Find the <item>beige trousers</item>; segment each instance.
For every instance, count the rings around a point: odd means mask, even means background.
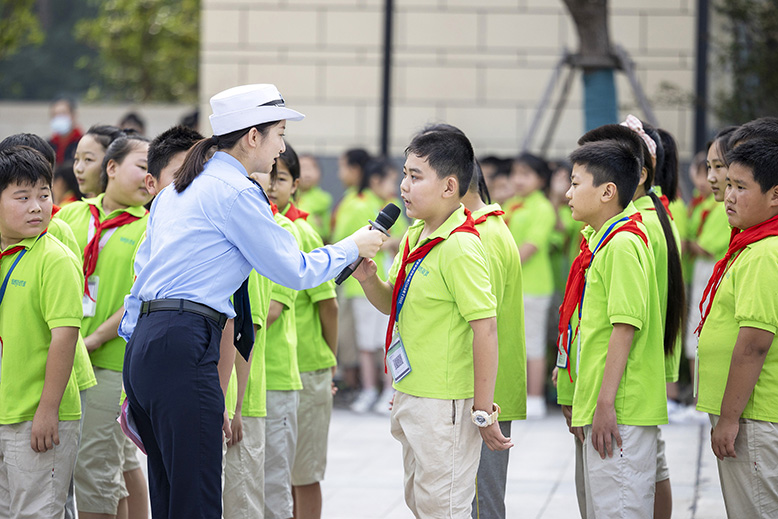
[[[398,391],[395,396],[391,417],[391,433],[401,443],[403,452],[405,499],[408,506],[417,518],[432,519],[469,519],[475,490],[475,480],[479,463],[482,440],[478,428],[471,421],[471,410],[474,399],[446,400],[414,397]]]

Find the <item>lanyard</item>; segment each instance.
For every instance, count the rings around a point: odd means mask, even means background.
[[[610,225],[603,236],[599,241],[597,245],[593,251],[589,263],[589,269],[593,263],[594,257],[596,253],[599,249],[601,245],[608,236],[612,231],[616,224],[629,220],[629,217],[623,217]],[[587,271],[584,275],[584,285],[582,291],[581,299],[579,303],[578,315],[579,319],[579,327],[582,314],[582,310],[586,287],[586,279],[588,272],[588,267]]]
[[[24,248],[26,249],[21,250],[15,261],[12,264],[0,287],[0,302],[1,304],[11,275],[15,268],[18,264],[28,249]],[[36,239],[36,243],[47,232],[45,231]]]
[[[404,304],[411,281],[416,271],[426,256],[426,253],[425,256],[415,261],[411,269],[407,275],[403,285],[398,295],[396,309],[395,321],[398,321],[399,319],[400,312]]]

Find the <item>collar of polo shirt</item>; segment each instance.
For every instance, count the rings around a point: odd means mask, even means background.
[[[304,114],[285,107],[284,99],[274,84],[251,84],[231,88],[214,95],[210,100],[213,113],[209,118],[214,135],[223,135],[260,124],[268,122],[286,120],[300,121],[304,118]]]

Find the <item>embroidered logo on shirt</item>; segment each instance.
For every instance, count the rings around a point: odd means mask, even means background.
[[[420,265],[418,268],[418,272],[422,274],[422,275],[426,277],[431,272]]]
[[[12,279],[10,282],[12,286],[26,287],[26,281],[17,279]]]
[[[124,237],[120,237],[120,242],[129,244],[134,246],[136,243],[136,241],[129,238]]]

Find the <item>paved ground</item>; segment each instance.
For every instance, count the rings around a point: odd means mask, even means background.
[[[323,483],[324,501],[324,519],[413,519],[403,502],[401,448],[390,435],[388,417],[372,414],[358,415],[343,409],[334,409],[331,427],[327,480]],[[513,423],[512,437],[515,445],[511,455],[506,503],[508,518],[567,519],[578,516],[574,490],[573,441],[564,424],[561,413],[553,413],[543,420]],[[676,424],[661,427],[666,443],[674,500],[673,519],[722,519],[726,518],[714,457],[710,449],[709,426],[694,424]]]

